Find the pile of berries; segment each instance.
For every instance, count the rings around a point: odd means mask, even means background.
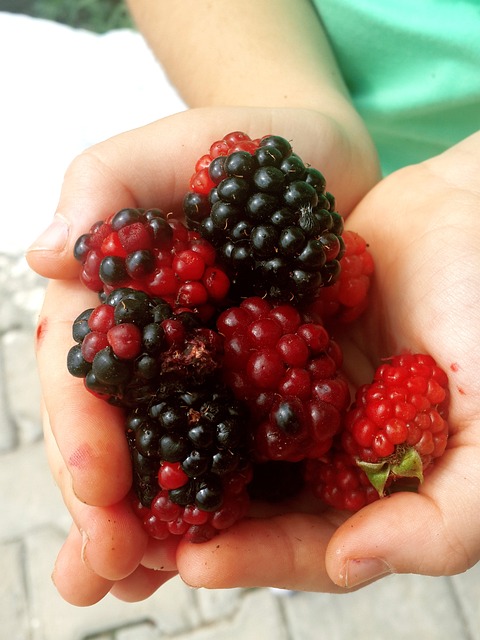
[[[285,138],[271,135],[255,140],[240,132],[232,132],[214,143],[197,162],[183,206],[186,223],[157,209],[126,208],[96,224],[76,241],[74,256],[81,264],[80,280],[99,295],[98,305],[81,313],[72,325],[74,343],[66,357],[69,373],[83,379],[87,391],[125,411],[125,435],[132,461],[132,503],[148,534],[160,540],[176,534],[195,542],[207,540],[245,516],[252,499],[277,500],[297,495],[304,488],[332,508],[357,510],[393,490],[403,477],[420,480],[447,446],[447,377],[429,356],[404,354],[380,366],[372,383],[359,388],[352,404],[349,385],[342,371],[342,351],[332,336],[335,328],[357,319],[366,308],[374,265],[365,240],[354,231],[346,231],[322,173],[302,161]]]

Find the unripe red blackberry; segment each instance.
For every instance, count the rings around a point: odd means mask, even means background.
[[[200,232],[217,250],[219,260],[225,268],[232,282],[230,296],[236,300],[253,295],[267,296],[272,299],[299,302],[315,298],[322,287],[334,284],[340,272],[340,261],[344,249],[342,240],[343,220],[336,210],[333,196],[325,190],[325,179],[319,171],[304,164],[300,157],[293,153],[290,143],[280,136],[267,136],[258,141],[252,141],[250,150],[239,150],[237,145],[229,145],[227,135],[214,149],[219,155],[202,157],[200,167],[191,182],[191,190],[184,199],[184,211],[188,226]]]
[[[198,386],[215,373],[220,365],[222,341],[218,334],[202,325],[197,314],[189,311],[176,312],[163,300],[134,289],[123,288],[112,291],[101,304],[80,314],[73,324],[72,335],[76,343],[70,350],[67,357],[67,367],[71,374],[85,379],[85,385],[88,390],[114,404],[128,407],[147,402],[162,388],[166,391]]]
[[[403,478],[413,478],[422,483],[425,473],[432,469],[435,460],[443,455],[448,442],[449,428],[447,420],[449,398],[448,377],[431,356],[424,354],[403,353],[380,365],[376,370],[373,381],[358,388],[354,403],[347,413],[341,439],[343,450],[356,459],[357,463],[365,472],[381,496],[391,484]]]
[[[349,230],[345,230],[342,236],[345,246],[345,252],[342,258],[340,276],[332,286],[323,288],[318,297],[308,308],[313,312],[319,315],[328,326],[340,323],[344,324],[352,322],[358,318],[367,308],[369,291],[374,269],[373,259],[365,240],[356,232]]]
[[[276,460],[298,461],[308,457],[317,457],[329,449],[333,437],[340,429],[344,414],[350,402],[348,386],[340,372],[341,351],[322,325],[303,317],[294,306],[284,303],[270,303],[263,298],[252,297],[244,300],[239,306],[226,309],[218,318],[217,329],[224,337],[223,373],[225,381],[238,398],[246,402],[251,409],[252,419],[251,428],[255,459],[259,461]]]
[[[224,271],[217,263],[215,248],[198,233],[189,230],[178,220],[156,208],[147,210],[128,208],[119,211],[104,222],[97,222],[89,231],[78,238],[74,250],[74,257],[82,263],[80,279],[89,289],[106,294],[119,287],[129,287],[142,290],[151,295],[161,297],[175,307],[186,307],[197,310],[204,316],[212,315],[214,305],[221,304],[228,294],[230,283]]]

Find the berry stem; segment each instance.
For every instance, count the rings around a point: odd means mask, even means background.
[[[424,479],[423,470],[423,465],[421,457],[417,450],[413,447],[407,447],[402,450],[400,456],[398,449],[393,455],[378,462],[373,463],[360,460],[357,460],[357,465],[364,471],[373,487],[376,489],[380,497],[385,496],[385,490],[390,480],[394,478],[417,478],[422,483]]]

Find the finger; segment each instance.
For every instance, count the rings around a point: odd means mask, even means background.
[[[272,517],[267,519],[250,519],[239,522],[233,527],[207,542],[199,544],[181,542],[177,555],[178,570],[182,579],[191,586],[219,589],[237,587],[276,587],[284,589],[329,592],[340,592],[340,588],[332,582],[326,571],[325,562],[325,551],[336,525],[316,516],[298,513]]]
[[[89,606],[101,600],[112,588],[113,582],[98,575],[89,568],[82,560],[82,547],[83,543],[81,535],[76,527],[74,525],[58,555],[52,577],[54,583],[61,596],[69,603],[78,606]]]
[[[54,478],[61,491],[65,503],[73,519],[82,539],[81,552],[81,560],[90,571],[105,579],[113,581],[120,580],[131,574],[140,563],[147,545],[147,535],[132,509],[128,498],[108,507],[92,507],[81,502],[73,492],[71,480],[47,420],[44,429],[47,454]]]
[[[333,536],[327,550],[326,565],[329,576],[336,584],[350,588],[385,573],[412,573],[426,575],[450,575],[465,571],[480,560],[480,499],[478,495],[478,471],[479,447],[467,446],[461,442],[461,434],[453,436],[440,466],[428,476],[418,494],[408,492],[395,494],[372,504],[351,517]],[[462,461],[459,468],[456,461],[456,456]]]
[[[71,334],[72,320],[83,310],[92,306],[92,299],[81,287],[80,283],[65,281],[52,281],[48,286],[44,304],[40,317],[36,346],[40,377],[44,394],[44,400],[53,433],[73,482],[73,490],[80,500],[93,505],[113,505],[128,493],[131,483],[131,466],[121,412],[86,391],[83,381],[70,375],[65,367],[68,349],[74,344]]]
[[[180,538],[179,536],[172,535],[165,540],[157,540],[153,538],[149,538],[147,544],[141,563],[146,568],[161,571],[177,571],[176,554]]]
[[[122,580],[116,582],[111,590],[111,594],[121,600],[128,602],[137,602],[145,599],[150,596],[169,580],[178,574],[176,571],[166,572],[168,571],[157,571],[140,565],[132,574]]]

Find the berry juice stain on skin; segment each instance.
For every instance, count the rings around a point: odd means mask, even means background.
[[[454,362],[455,363],[451,363],[449,368],[450,368],[451,371],[456,373],[457,372],[460,370],[460,367],[458,363]],[[464,389],[462,387],[458,386],[456,388],[460,395],[466,395],[466,393]]]
[[[35,339],[36,343],[36,347],[39,348],[42,342],[47,330],[48,322],[47,318],[43,318],[39,323],[36,330]]]
[[[92,458],[92,449],[88,444],[84,443],[77,448],[70,456],[68,460],[68,464],[73,467],[83,469],[87,467]]]

